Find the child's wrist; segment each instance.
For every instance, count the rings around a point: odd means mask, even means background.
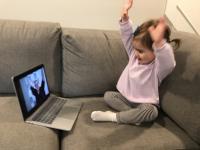
[[[155,48],[159,49],[160,48],[165,44],[166,40],[164,39],[162,39],[162,40],[154,42],[154,44]]]
[[[123,10],[122,12],[121,21],[123,22],[128,21],[129,17],[128,14],[128,10]]]
[[[128,15],[127,17],[123,17],[121,18],[121,22],[127,22],[129,19]]]

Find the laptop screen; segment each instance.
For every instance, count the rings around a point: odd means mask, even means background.
[[[32,114],[48,97],[50,93],[49,94],[49,90],[46,77],[45,74],[44,66],[42,65],[41,65],[19,75],[14,77],[14,83],[17,94],[22,110],[22,111],[24,118],[25,118]]]

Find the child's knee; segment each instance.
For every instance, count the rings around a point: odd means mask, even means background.
[[[151,115],[152,121],[156,119],[158,116],[158,110],[156,106],[152,105],[152,114]]]
[[[110,100],[112,100],[114,96],[113,97],[113,92],[111,91],[107,91],[108,92],[105,92],[104,96],[104,100],[107,104]]]
[[[158,111],[157,107],[151,104],[143,104],[140,106],[144,113],[145,112],[144,116],[145,115],[144,119],[145,117],[145,121],[150,122],[150,121],[154,121],[158,116]]]

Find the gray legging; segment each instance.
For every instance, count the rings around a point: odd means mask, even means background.
[[[156,119],[158,115],[158,111],[157,107],[152,104],[140,103],[142,104],[131,103],[118,92],[115,92],[109,91],[105,93],[104,98],[105,102],[112,108],[120,112],[117,113],[117,122],[120,123],[133,124],[137,123],[148,122],[152,121]]]

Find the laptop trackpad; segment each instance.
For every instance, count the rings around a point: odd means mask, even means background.
[[[60,118],[66,119],[73,120],[75,119],[78,113],[80,108],[79,107],[71,106],[64,105],[60,112],[59,113],[57,117]]]
[[[65,131],[70,131],[72,128],[80,109],[80,107],[74,106],[72,106],[64,105],[62,109],[61,110],[58,115],[53,122],[52,126],[54,127],[54,126],[60,129],[67,130]]]

